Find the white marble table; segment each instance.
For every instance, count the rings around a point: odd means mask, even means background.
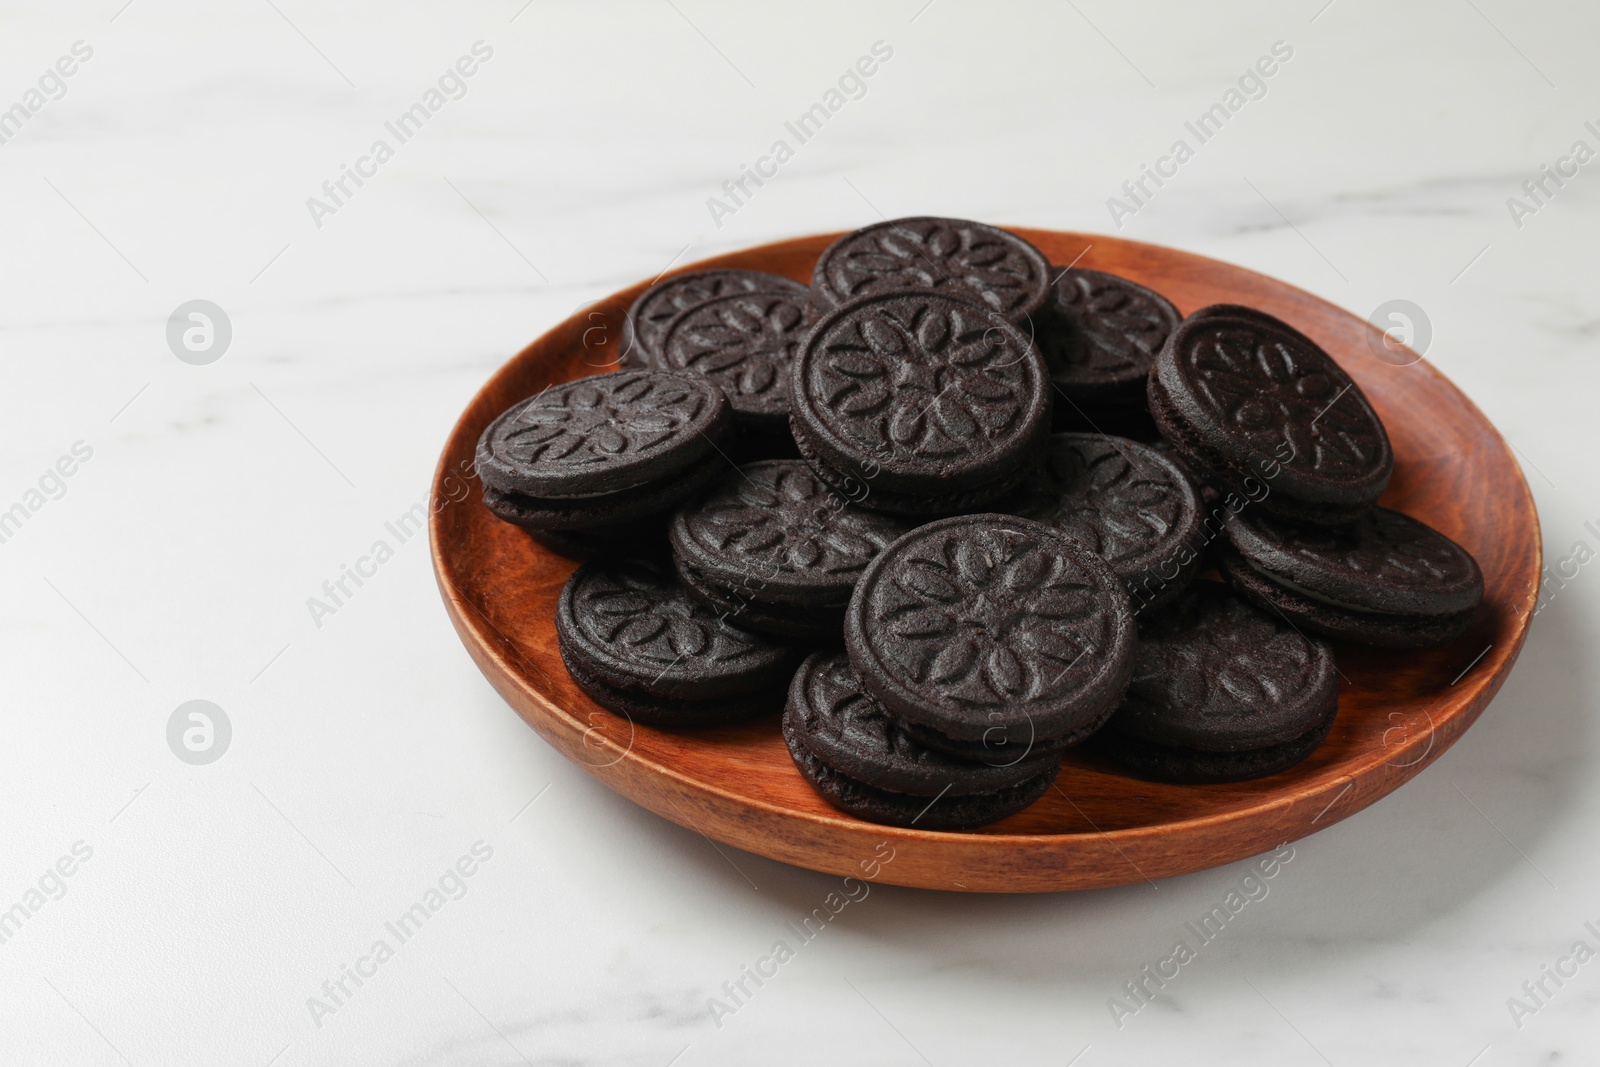
[[[1431,359],[1483,407],[1524,457],[1552,560],[1600,549],[1600,480],[1594,469],[1600,165],[1577,166],[1574,141],[1599,149],[1600,83],[1591,56],[1600,10],[1577,2],[1077,3],[641,3],[317,4],[301,0],[72,0],[0,10],[0,109],[0,234],[0,604],[5,740],[0,749],[0,909],[0,1062],[23,1065],[1001,1063],[1476,1064],[1596,1062],[1600,962],[1576,960],[1575,941],[1600,951],[1600,753],[1594,720],[1600,567],[1572,565],[1501,696],[1461,744],[1392,798],[1297,845],[1269,888],[1139,1013],[1117,1020],[1107,1006],[1249,870],[1246,863],[1158,884],[1071,895],[989,899],[874,887],[729,1016],[708,1004],[834,889],[836,880],[723,849],[621,801],[562,760],[497,699],[456,641],[438,601],[423,539],[397,536],[458,410],[498,363],[579,304],[677,262],[775,238],[921,212],[1121,234],[1208,254],[1285,278],[1362,315],[1394,299],[1425,309]],[[177,759],[166,738],[173,710],[197,698],[221,707],[232,729],[225,755],[204,766]],[[191,365],[168,349],[167,318],[189,300],[213,301],[232,325],[222,358]],[[391,550],[330,614],[307,606],[381,540]],[[802,141],[786,127],[833,91],[838,107]],[[436,911],[398,935],[388,927],[443,884]],[[773,175],[732,203],[723,189],[749,166]],[[1520,188],[1546,165],[1570,175],[1535,200]],[[871,77],[839,82],[880,41]]]

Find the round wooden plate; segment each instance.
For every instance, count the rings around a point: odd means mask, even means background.
[[[485,510],[472,466],[475,445],[486,424],[507,406],[555,382],[611,369],[626,308],[647,283],[641,283],[566,320],[531,344],[494,376],[465,410],[445,445],[435,477],[430,531],[435,572],[450,617],[473,659],[499,692],[547,741],[610,788],[666,818],[741,849],[818,871],[946,890],[1029,892],[1112,886],[1186,873],[1241,859],[1318,831],[1374,803],[1436,759],[1474,722],[1502,684],[1524,643],[1538,589],[1542,550],[1532,495],[1506,444],[1480,411],[1430,364],[1379,358],[1378,332],[1366,322],[1291,286],[1247,270],[1171,249],[1101,236],[1017,229],[1051,259],[1130,277],[1166,295],[1185,313],[1221,301],[1253,306],[1283,318],[1316,340],[1349,371],[1386,421],[1397,459],[1385,504],[1421,519],[1463,544],[1479,561],[1486,581],[1485,605],[1473,630],[1454,645],[1417,654],[1339,647],[1342,695],[1332,735],[1310,758],[1287,772],[1251,782],[1204,786],[1159,785],[1123,777],[1083,756],[1069,755],[1054,788],[1028,810],[976,833],[951,833],[886,827],[856,820],[824,804],[794,769],[774,717],[721,729],[676,733],[638,726],[598,708],[572,683],[560,661],[553,621],[556,600],[574,564],[547,551]],[[681,268],[736,267],[770,271],[808,282],[815,258],[837,235],[819,235],[750,249]]]

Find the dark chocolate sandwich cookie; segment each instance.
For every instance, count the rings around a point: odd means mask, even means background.
[[[1111,274],[1079,268],[1059,270],[1045,314],[1040,318],[1039,343],[1058,393],[1072,402],[1058,405],[1058,415],[1078,404],[1091,409],[1141,407],[1146,401],[1146,382],[1152,362],[1182,318],[1175,307],[1164,296],[1128,280]]]
[[[730,294],[703,301],[681,312],[666,326],[655,367],[676,373],[701,376],[715,383],[727,394],[741,431],[787,438],[788,431],[790,371],[794,352],[805,335],[803,293],[752,292]]]
[[[911,737],[875,698],[866,693],[843,651],[815,653],[800,666],[789,687],[783,730],[838,773],[877,789],[924,798],[986,795],[1031,781],[1043,774],[1053,778],[1059,762],[1059,756],[990,762],[962,760],[924,746]]]
[[[1086,546],[1051,526],[1014,516],[983,514],[940,520],[913,530],[881,552],[860,578],[846,615],[844,642],[863,685],[897,717],[925,729],[916,735],[925,743],[961,754],[981,742],[1016,754],[1092,731],[1116,709],[1129,680],[1135,636],[1134,619],[1123,583]]]
[[[804,303],[808,286],[783,276],[764,272],[733,269],[715,269],[684,273],[654,284],[636,298],[624,319],[621,362],[624,367],[645,368],[656,366],[667,326],[678,313],[705,301],[733,293],[768,292],[798,295]]]
[[[785,730],[785,741],[797,768],[810,785],[831,805],[862,820],[888,825],[946,831],[970,830],[996,822],[1032,806],[1050,788],[1060,763],[1051,763],[1050,772],[994,793],[965,796],[946,796],[937,800],[877,789],[844,775],[830,767]]]
[[[1172,605],[1141,620],[1132,680],[1121,707],[1093,742],[1097,749],[1135,775],[1154,780],[1193,783],[1239,780],[1274,774],[1304,759],[1327,737],[1337,712],[1338,682],[1332,651],[1327,644],[1303,635],[1283,619],[1237,599],[1220,582],[1196,581]]]
[[[872,822],[939,830],[965,830],[996,822],[1029,806],[1047,791],[1059,769],[1059,757],[1039,758],[994,765],[955,759],[915,742],[871,695],[865,692],[843,653],[816,653],[803,663],[791,682],[782,727],[784,738],[799,771],[824,799],[844,812]]]
[[[636,559],[584,563],[570,576],[557,606],[556,629],[561,655],[571,677],[600,706],[642,723],[669,726],[721,723],[779,709],[799,655],[792,647],[729,624],[689,595],[666,565]]]
[[[1124,583],[1137,613],[1166,603],[1182,591],[1198,569],[1204,540],[1200,534],[1203,514],[1200,496],[1186,474],[1165,454],[1151,446],[1120,438],[1083,434],[1055,434],[1043,462],[1024,483],[1011,511],[1046,523],[1076,538],[1101,557]]]
[[[1154,362],[1148,386],[1151,412],[1161,433],[1185,461],[1221,487],[1255,497],[1254,487],[1271,484],[1259,506],[1272,513],[1312,522],[1334,523],[1352,520],[1374,505],[1392,474],[1393,454],[1381,421],[1353,380],[1316,344],[1285,323],[1254,309],[1217,305],[1192,314],[1175,330]]]
[[[1342,527],[1296,524],[1246,510],[1227,524],[1222,566],[1227,579],[1246,597],[1284,615],[1304,629],[1338,639],[1393,648],[1423,648],[1448,643],[1465,633],[1484,594],[1483,577],[1473,557],[1458,544],[1424,523],[1382,506]]]
[[[587,559],[602,555],[666,555],[663,544],[672,510],[688,495],[697,495],[713,487],[727,468],[725,463],[704,463],[693,466],[684,482],[670,481],[588,499],[561,500],[502,493],[488,486],[483,490],[484,507],[503,521],[522,527],[534,539],[560,554],[575,559]]]
[[[483,482],[504,492],[554,498],[592,497],[641,485],[667,475],[678,475],[701,460],[717,455],[714,445],[728,431],[731,414],[724,394],[711,383],[678,375],[644,371],[625,371],[591,376],[555,385],[509,408],[486,428],[479,442],[474,464]]]
[[[727,467],[721,453],[732,428],[732,411],[723,393],[709,382],[656,372],[623,370],[556,385],[508,409],[485,429],[476,449],[476,469],[485,486],[485,503],[497,516],[538,533],[603,532],[665,513],[714,482]]]
[[[930,516],[974,510],[1014,489],[1038,459],[1049,431],[1050,394],[1044,362],[1028,335],[985,306],[935,292],[909,292],[869,296],[829,313],[814,326],[796,355],[791,385],[791,424],[801,453],[827,482],[867,509]]]
[[[906,525],[894,518],[856,508],[821,481],[803,461],[774,460],[748,464],[727,473],[710,496],[678,511],[669,530],[676,568],[692,594],[740,626],[784,636],[839,641],[844,613],[857,579],[876,554],[906,531]]]
[[[814,320],[843,304],[866,295],[907,290],[934,290],[980,302],[1015,323],[1025,324],[1040,313],[1049,298],[1051,273],[1048,261],[1032,244],[1002,229],[966,220],[927,217],[889,220],[860,229],[837,240],[820,254],[812,278],[810,317]]]

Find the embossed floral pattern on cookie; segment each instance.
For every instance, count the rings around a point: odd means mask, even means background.
[[[902,538],[869,569],[852,602],[846,638],[857,665],[877,694],[932,709],[999,710],[1010,719],[1025,720],[1035,712],[1049,712],[1053,721],[1038,724],[1043,737],[1064,731],[1051,729],[1079,695],[1102,682],[1110,666],[1124,660],[1132,644],[1131,616],[1121,585],[1103,565],[1076,542],[1040,523],[988,514],[930,524]]]
[[[664,462],[677,449],[697,457],[710,446],[691,438],[720,431],[729,414],[726,399],[707,383],[651,371],[624,371],[583,378],[553,386],[507,410],[488,427],[480,442],[476,459],[481,473],[506,491],[556,495],[568,490],[595,492],[624,487],[637,481],[639,472]]]
[[[818,478],[803,461],[777,460],[748,464],[731,474],[707,500],[680,513],[674,528],[674,541],[680,552],[690,552],[695,565],[727,576],[752,575],[764,583],[775,581],[838,586],[845,590],[882,549],[906,530],[902,522],[853,507]]]
[[[709,609],[691,598],[664,567],[642,561],[621,561],[602,565],[589,563],[575,580],[566,621],[591,652],[598,652],[614,662],[647,664],[659,675],[691,677],[740,667],[750,660],[774,657],[776,644],[728,624]]]
[[[1324,355],[1288,331],[1267,331],[1257,324],[1243,326],[1224,320],[1191,331],[1181,357],[1187,368],[1193,392],[1220,422],[1254,441],[1267,453],[1286,440],[1293,448],[1293,465],[1333,478],[1364,475],[1387,451],[1387,440],[1378,418],[1341,369]]]
[[[894,220],[863,229],[836,242],[820,257],[812,283],[825,308],[871,293],[924,289],[945,292],[979,301],[1015,321],[1038,312],[1048,295],[1049,265],[1038,251],[1017,237],[997,228],[962,220],[923,217]]]
[[[629,343],[625,357],[632,366],[646,367],[657,366],[668,325],[680,313],[711,299],[732,294],[759,292],[790,293],[805,301],[808,287],[783,276],[749,270],[716,269],[685,273],[655,284],[644,292],[630,308],[628,321]]]
[[[804,382],[797,386],[835,434],[867,453],[934,465],[984,453],[1034,432],[1027,417],[1042,383],[1042,364],[1023,335],[968,303],[930,294],[888,297],[824,324],[811,339],[803,365]]]
[[[1355,522],[1329,527],[1294,523],[1259,514],[1244,514],[1229,525],[1229,539],[1249,558],[1274,573],[1333,598],[1377,610],[1414,610],[1430,605],[1434,611],[1466,610],[1475,605],[1482,595],[1482,575],[1475,560],[1465,549],[1429,526],[1399,512],[1379,506]]]
[[[1242,710],[1287,700],[1310,685],[1314,674],[1327,671],[1326,653],[1296,632],[1287,622],[1275,619],[1231,596],[1198,596],[1187,599],[1143,631],[1130,693],[1134,697],[1186,708],[1201,719],[1232,718]]]
[[[1137,380],[1148,372],[1151,362],[1180,320],[1174,306],[1154,293],[1124,279],[1096,271],[1070,269],[1063,272],[1055,284],[1053,309],[1060,322],[1049,342],[1041,345],[1057,379],[1063,382]]]
[[[738,293],[705,301],[682,313],[666,331],[660,363],[662,369],[705,376],[726,391],[737,412],[787,416],[789,393],[788,378],[794,353],[804,335],[802,296],[769,293]]]
[[[1208,750],[1229,751],[1233,747],[1257,748],[1292,740],[1323,717],[1338,686],[1333,654],[1328,644],[1308,638],[1282,616],[1256,608],[1213,581],[1196,582],[1167,609],[1144,619],[1135,653],[1133,677],[1126,699],[1110,727],[1168,744],[1195,744]]]

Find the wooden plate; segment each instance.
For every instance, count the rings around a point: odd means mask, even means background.
[[[1168,296],[1185,313],[1219,301],[1249,305],[1280,316],[1316,340],[1350,372],[1385,420],[1398,460],[1384,503],[1438,527],[1476,555],[1486,579],[1486,601],[1473,631],[1451,646],[1418,654],[1339,648],[1343,684],[1337,725],[1313,756],[1287,772],[1252,782],[1195,787],[1151,784],[1119,776],[1081,756],[1069,756],[1054,790],[1023,813],[975,833],[950,833],[885,827],[853,819],[827,806],[793,769],[775,718],[709,731],[673,733],[635,725],[598,708],[570,681],[559,657],[553,619],[557,597],[574,564],[541,548],[484,509],[470,463],[482,429],[502,409],[552,383],[609,369],[623,315],[644,282],[570,318],[532,343],[493,377],[464,412],[447,441],[435,476],[431,534],[435,571],[450,618],[474,660],[499,692],[546,740],[613,790],[668,819],[738,848],[818,871],[921,887],[975,891],[1032,892],[1110,886],[1181,874],[1245,858],[1329,826],[1385,796],[1437,758],[1472,724],[1499,689],[1524,643],[1538,589],[1542,550],[1533,500],[1509,448],[1480,411],[1427,362],[1399,366],[1378,357],[1371,325],[1305,292],[1253,272],[1176,250],[1100,236],[1018,229],[1052,260],[1125,275]],[[838,235],[820,235],[763,246],[682,268],[735,267],[770,271],[808,282],[815,257]]]

